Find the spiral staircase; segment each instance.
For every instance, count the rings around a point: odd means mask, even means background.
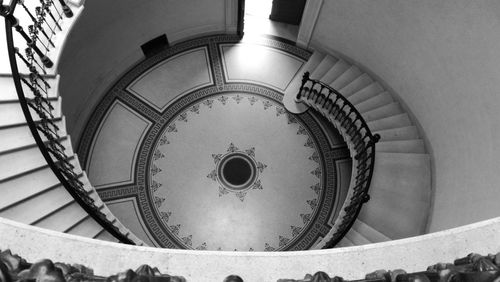
[[[319,80],[340,91],[360,112],[370,129],[382,137],[378,144],[372,184],[369,192],[371,199],[365,206],[344,238],[338,243],[337,247],[367,244],[420,235],[425,232],[427,214],[421,211],[428,210],[430,202],[430,160],[423,143],[416,128],[405,111],[389,92],[360,68],[332,55],[327,55],[323,52],[315,51],[308,61],[298,73],[286,91],[286,96],[295,96],[301,79],[301,74],[307,71],[311,73],[311,78]],[[2,189],[10,197],[4,197],[0,209],[0,216],[20,222],[53,230],[92,238],[115,241],[119,241],[96,223],[74,200],[54,175],[37,148],[17,99],[16,90],[9,76],[4,76],[3,91],[0,116],[2,135],[8,137],[2,139],[1,163],[6,164],[6,168],[2,169],[1,180]],[[58,92],[59,75],[44,75],[41,82],[51,87],[47,89],[46,97],[54,109],[52,121],[58,126],[60,139],[68,158],[88,194],[96,203],[98,208],[105,214],[109,221],[136,244],[144,244],[116,219],[100,198],[80,166],[77,155],[72,150],[70,137],[65,131],[65,120],[61,107],[61,97]],[[335,230],[333,227],[331,232],[315,248],[331,247],[327,243]],[[302,112],[308,108],[304,104],[292,105],[291,112]],[[13,187],[30,187],[27,189],[17,189]],[[71,28],[71,22],[64,27]],[[73,22],[77,19],[68,19]]]
[[[2,165],[0,175],[0,186],[3,196],[0,201],[0,217],[35,226],[65,233],[114,242],[121,241],[108,232],[85,210],[81,206],[68,191],[56,176],[40,151],[21,106],[12,75],[4,73],[0,78],[1,82],[0,115],[0,133],[2,137],[0,143],[0,161]],[[118,230],[138,245],[143,245],[142,241],[138,239],[121,224],[101,200],[79,164],[78,157],[73,151],[71,138],[66,131],[65,119],[61,109],[61,97],[58,91],[59,76],[49,73],[54,67],[39,76],[36,83],[43,84],[42,91],[50,112],[50,116],[47,122],[53,125],[65,157],[61,162],[65,162],[72,166],[75,174],[87,196],[94,202],[96,207],[109,222]],[[75,11],[74,17],[68,18],[59,15],[58,25],[67,32],[78,17],[83,7],[69,3],[68,5]],[[28,80],[29,75],[22,73],[28,70],[21,64],[22,89],[26,92],[26,99],[36,99]],[[42,124],[43,115],[39,115],[35,109],[30,108],[35,127]],[[42,142],[48,143],[47,135],[40,133]],[[54,37],[49,40],[57,42],[62,39]],[[19,2],[27,12],[30,8]],[[55,21],[52,28],[58,28]],[[54,49],[53,54],[62,50]],[[54,7],[54,14],[59,11]],[[45,44],[49,45],[47,37]],[[18,53],[13,55],[22,55]]]
[[[430,156],[426,152],[424,143],[417,128],[413,123],[409,115],[400,104],[395,96],[385,89],[382,83],[373,78],[363,69],[336,55],[328,54],[321,50],[316,50],[289,86],[285,93],[285,104],[290,112],[301,113],[309,108],[304,104],[295,102],[296,90],[300,85],[303,72],[310,72],[310,77],[319,80],[337,90],[353,104],[360,113],[373,133],[382,136],[376,146],[376,155],[374,173],[369,192],[370,200],[364,207],[350,230],[336,247],[343,247],[367,244],[415,236],[425,233],[428,215],[426,211],[430,210],[431,194]]]
[[[50,230],[99,240],[140,245],[145,244],[127,229],[111,212],[100,198],[81,167],[72,147],[71,138],[67,133],[61,98],[58,88],[60,76],[49,71],[24,84],[22,79],[15,84],[12,75],[4,72],[0,77],[0,189],[3,195],[0,199],[0,217],[14,221],[4,224],[21,229],[20,233],[31,232],[44,238],[53,234],[16,224],[21,223]],[[285,91],[284,105],[291,113],[301,113],[307,110],[317,111],[325,116],[341,131],[343,122],[334,121],[329,110],[325,110],[326,96],[319,95],[320,90],[316,91],[316,96],[300,92],[307,84],[302,75],[308,71],[311,79],[319,81],[340,93],[355,107],[373,135],[379,135],[380,139],[375,145],[373,170],[366,193],[369,197],[365,197],[357,209],[356,216],[339,242],[335,241],[335,248],[348,247],[388,241],[426,234],[432,197],[431,158],[421,135],[411,115],[398,96],[370,74],[366,69],[351,62],[348,58],[311,46],[314,51],[307,63],[302,67]],[[29,108],[24,98],[34,102],[37,97],[30,87],[34,82],[43,85],[39,88],[45,90],[43,103],[52,106],[50,119],[44,119],[35,108]],[[77,197],[70,191],[62,178],[68,179],[66,175],[60,176],[53,168],[64,162],[75,174],[75,179],[69,179],[79,184],[83,190]],[[338,221],[327,236],[316,245],[315,249],[332,247],[331,240],[346,222]],[[43,144],[49,144],[56,141],[61,145],[59,154],[63,154],[64,160],[43,153],[38,149]],[[80,3],[69,2],[68,7],[76,12],[74,18],[59,18],[68,31],[76,21],[83,7]],[[57,141],[48,136],[37,125],[50,124],[56,132]],[[24,67],[19,67],[20,78],[32,79]],[[75,237],[68,236],[63,239],[65,246],[76,241]],[[12,61],[24,55],[12,52],[8,55]],[[92,215],[82,202],[87,202],[94,210]],[[28,112],[35,118],[31,122],[25,118]],[[51,51],[57,57],[61,50],[57,48]],[[81,245],[89,247],[90,241],[82,241]],[[119,248],[114,245],[108,250],[118,253],[115,248]],[[303,94],[302,100],[297,98],[298,92]],[[52,70],[57,70],[57,59]],[[32,134],[38,130],[38,139]],[[464,232],[474,232],[472,227]],[[353,179],[351,186],[356,187]],[[366,148],[373,144],[367,143]]]

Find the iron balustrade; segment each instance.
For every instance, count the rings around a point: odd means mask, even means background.
[[[120,229],[113,224],[113,220],[108,219],[98,206],[85,189],[84,183],[80,180],[81,174],[76,172],[70,158],[66,153],[66,148],[60,141],[64,139],[59,135],[60,129],[54,121],[54,108],[49,97],[49,92],[52,87],[47,79],[47,69],[53,68],[54,64],[47,53],[56,47],[53,39],[57,32],[63,31],[61,24],[64,17],[72,17],[73,13],[70,7],[62,0],[57,1],[49,0],[29,1],[30,6],[22,0],[12,0],[7,6],[0,0],[0,15],[5,18],[5,28],[8,52],[12,75],[20,105],[30,130],[46,162],[60,182],[82,208],[99,224],[108,232],[123,243],[134,244]],[[25,17],[27,26],[22,26],[20,21],[16,16]],[[13,29],[18,33],[20,42],[15,41]],[[24,88],[31,92],[29,97],[25,95]],[[23,69],[21,73],[18,65],[18,59]],[[19,15],[14,13],[20,5]],[[14,45],[20,43],[19,47]]]
[[[296,100],[308,105],[322,114],[334,124],[341,133],[348,143],[352,154],[354,151],[355,169],[353,176],[353,180],[349,189],[352,190],[351,196],[346,201],[343,207],[343,213],[340,214],[333,227],[334,233],[328,240],[324,247],[329,248],[334,247],[346,234],[350,229],[358,216],[363,204],[367,202],[370,198],[368,192],[373,174],[375,159],[375,144],[380,140],[380,135],[371,132],[366,122],[356,108],[340,93],[328,85],[318,80],[311,79],[309,72],[305,72],[303,77],[300,89],[296,97]]]

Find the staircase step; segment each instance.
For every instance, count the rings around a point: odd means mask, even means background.
[[[394,128],[404,127],[407,126],[411,126],[412,124],[409,118],[408,114],[404,113],[402,114],[396,115],[385,118],[367,122],[367,124],[371,131],[376,131]]]
[[[46,162],[37,145],[32,145],[34,146],[27,147],[23,149],[10,152],[4,154],[0,154],[0,181],[3,181],[9,178],[33,169],[37,168],[46,164]],[[66,147],[66,154],[70,156],[72,155],[72,151],[71,144],[67,137],[61,140],[62,145]]]
[[[355,230],[372,243],[382,242],[386,241],[390,241],[391,239],[377,230],[375,229],[358,219],[357,219],[353,225],[352,228]]]
[[[382,137],[381,138],[379,142],[405,140],[419,139],[419,134],[417,129],[416,126],[406,126],[408,127],[395,128],[383,130],[373,130],[371,131],[378,134]]]
[[[113,236],[108,232],[107,231],[103,231],[95,237],[93,238],[106,241],[115,242],[119,242],[119,240]]]
[[[0,153],[6,151],[30,145],[35,144],[35,141],[32,135],[28,125],[25,123],[15,126],[7,127],[0,130],[0,136],[2,136],[0,143]],[[60,129],[59,136],[66,136],[66,127],[64,118],[61,119],[53,120],[54,122]],[[42,134],[43,141],[47,140]]]
[[[346,233],[345,237],[349,240],[355,245],[357,246],[362,245],[370,244],[371,242],[361,234],[352,228]]]
[[[313,71],[309,76],[313,79],[321,79],[327,72],[335,63],[337,59],[329,55],[326,55],[321,62]]]
[[[396,115],[402,114],[404,112],[399,103],[395,102],[393,103],[387,104],[377,108],[367,111],[362,111],[361,113],[363,117],[367,122],[381,119]]]
[[[75,226],[74,226],[66,232],[66,233],[80,236],[90,238],[95,238],[97,235],[103,231],[103,229],[92,217],[88,216],[85,219],[80,222]]]
[[[430,170],[430,157],[426,154],[396,153],[383,153],[381,152],[376,154],[374,172],[369,191],[371,198],[369,202],[364,205],[358,218],[375,229],[382,230],[386,236],[392,239],[397,239],[420,235],[424,232],[430,205],[431,195]]]
[[[26,121],[21,107],[18,101],[14,100],[15,101],[11,101],[0,103],[0,126],[6,126],[14,124],[25,123]],[[57,118],[61,117],[61,98],[59,97],[51,100],[51,103],[54,108],[53,113],[54,117]],[[36,113],[31,109],[32,116],[35,121],[40,119]]]
[[[14,204],[27,198],[35,195],[53,187],[59,184],[59,181],[48,165],[44,165],[31,171],[21,177],[19,177],[0,183],[0,193],[3,195],[8,195],[8,197],[0,197],[0,210],[6,207]]]
[[[72,203],[59,210],[47,217],[33,225],[43,228],[60,232],[64,232],[77,224],[81,221],[85,219],[88,215],[82,207],[76,202],[72,202]]]
[[[344,236],[341,240],[335,247],[335,248],[339,248],[346,247],[354,246],[354,243]]]
[[[5,195],[9,195],[9,197],[4,197],[0,198],[0,210],[8,209],[10,207],[30,198],[33,198],[57,186],[61,185],[58,179],[48,165],[45,165],[22,175],[22,176],[10,179],[4,182],[0,182],[0,192]],[[83,182],[84,175],[82,173],[78,179]],[[74,164],[76,159],[72,158],[70,163]],[[96,202],[102,202],[100,199]]]
[[[376,151],[379,152],[406,153],[411,153],[424,154],[426,153],[425,146],[423,140],[419,139],[414,139],[412,140],[405,140],[385,141],[381,142],[379,141],[376,145]]]
[[[300,80],[305,72],[309,72],[311,73],[321,62],[325,57],[326,55],[319,52],[315,51],[301,69],[297,75],[297,76],[299,79]]]
[[[371,84],[358,91],[347,97],[349,101],[353,104],[357,104],[365,100],[367,100],[373,97],[382,92],[384,92],[384,90],[381,85],[377,82],[375,82]]]
[[[354,104],[358,110],[358,111],[363,112],[369,111],[385,105],[388,104],[393,103],[394,101],[392,97],[389,93],[384,91],[375,96],[363,101]]]
[[[343,73],[351,67],[351,64],[350,64],[345,61],[341,59],[339,59],[321,78],[320,80],[325,83],[328,84],[332,83],[335,79],[336,79]]]
[[[350,96],[354,93],[360,90],[373,83],[373,79],[367,74],[365,73],[360,76],[338,91],[346,97]]]
[[[35,197],[28,199],[8,208],[8,209],[0,211],[0,216],[27,224],[31,224],[45,217],[74,201],[74,200],[61,184],[40,194]]]
[[[362,75],[363,74],[361,70],[356,66],[352,66],[348,69],[338,77],[331,83],[329,85],[333,88],[337,90],[339,90],[346,86],[351,82]]]
[[[18,98],[14,82],[12,76],[0,76],[0,103],[7,101],[18,100]],[[43,76],[51,88],[47,92],[47,96],[50,98],[57,98],[58,94],[59,75],[55,76]],[[32,92],[29,87],[22,83],[24,95],[28,98],[33,98],[34,96]],[[45,96],[45,92],[43,95]]]

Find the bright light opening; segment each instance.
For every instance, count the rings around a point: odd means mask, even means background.
[[[268,19],[271,12],[272,4],[272,0],[246,0],[245,3],[245,15]]]

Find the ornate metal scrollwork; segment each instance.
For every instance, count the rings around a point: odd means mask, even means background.
[[[439,263],[429,266],[426,271],[409,273],[401,269],[391,270],[393,271],[379,270],[366,274],[365,278],[360,280],[346,280],[338,276],[332,278],[324,272],[316,272],[314,275],[308,274],[302,280],[286,279],[281,279],[277,282],[347,282],[351,281],[362,282],[411,282],[409,281],[420,282],[496,282],[500,281],[500,253],[483,256],[473,253],[465,257],[457,259],[452,263]]]

